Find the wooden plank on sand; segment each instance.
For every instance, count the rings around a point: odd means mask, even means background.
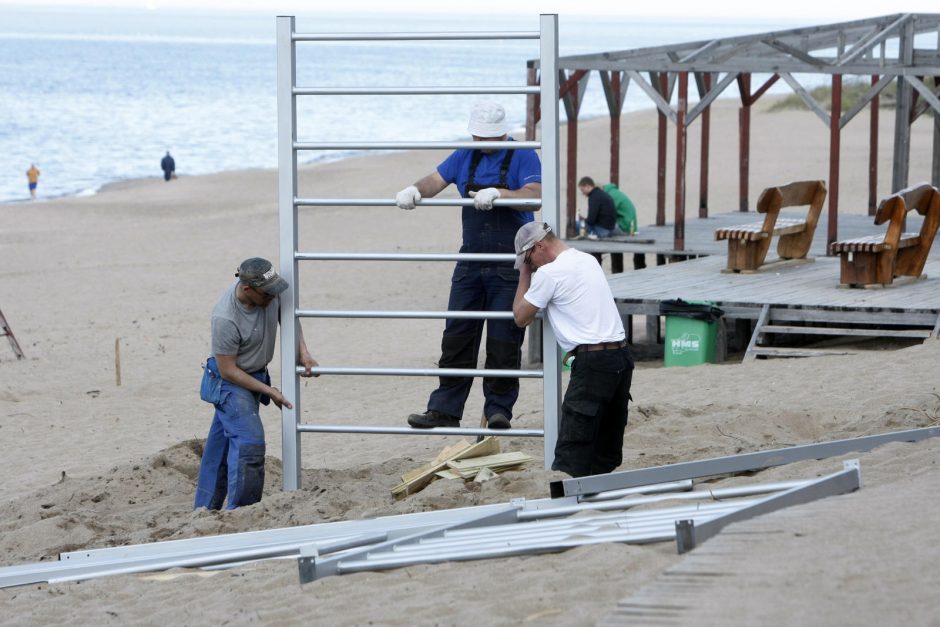
[[[391,491],[395,499],[399,500],[422,489],[436,478],[436,472],[446,469],[449,462],[479,456],[491,455],[499,452],[499,443],[495,437],[490,436],[479,442],[469,446],[459,446],[468,443],[462,442],[444,449],[432,463],[403,475],[402,483],[394,487]],[[407,475],[408,480],[404,480]]]

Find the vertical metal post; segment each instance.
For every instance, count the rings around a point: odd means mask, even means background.
[[[277,101],[278,135],[278,194],[280,245],[280,273],[291,286],[281,294],[280,322],[281,332],[281,392],[293,405],[292,409],[282,408],[282,441],[283,487],[285,491],[300,489],[300,434],[297,428],[300,411],[298,376],[296,371],[297,355],[297,327],[299,323],[295,314],[298,300],[297,265],[295,254],[297,247],[297,219],[294,201],[297,191],[297,164],[294,143],[296,139],[296,101],[293,92],[296,74],[295,43],[293,39],[295,21],[293,16],[278,16],[277,21]]]
[[[560,212],[558,124],[559,120],[558,95],[558,18],[556,14],[541,14],[540,19],[540,56],[541,78],[540,93],[542,136],[541,145],[542,175],[542,217],[552,228],[555,233],[559,235]],[[554,451],[558,434],[561,399],[561,367],[559,351],[551,324],[542,324],[543,348],[543,402],[544,424],[544,462],[546,470],[550,469],[554,459]]]

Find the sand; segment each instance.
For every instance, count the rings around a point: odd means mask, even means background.
[[[62,551],[350,519],[548,496],[549,473],[541,470],[541,440],[504,439],[504,449],[526,451],[540,462],[481,485],[441,481],[399,503],[389,495],[400,474],[431,458],[455,438],[309,434],[302,436],[303,490],[280,493],[280,415],[269,407],[262,414],[268,441],[268,478],[263,502],[232,512],[191,511],[195,474],[212,410],[198,399],[199,369],[209,350],[209,312],[242,258],[255,255],[278,259],[276,172],[267,170],[136,181],[112,186],[95,196],[0,206],[0,305],[28,357],[18,362],[0,339],[0,437],[7,476],[0,486],[0,566],[54,559]],[[850,457],[862,461],[863,490],[733,527],[688,556],[678,556],[673,544],[588,546],[560,554],[419,567],[330,578],[300,588],[294,561],[272,561],[222,572],[180,571],[0,590],[3,623],[290,624],[594,624],[630,595],[651,595],[657,583],[703,559],[722,576],[692,596],[678,622],[709,624],[938,624],[934,577],[939,553],[931,531],[937,516],[940,441],[883,446],[873,452],[776,468],[742,480],[760,482],[828,475]],[[654,360],[638,363],[622,468],[634,468],[938,424],[940,343],[888,347],[851,356],[664,369]],[[445,309],[450,263],[322,262],[301,266],[301,307],[324,309]],[[326,208],[301,210],[300,249],[444,252],[459,246],[459,215],[450,209]],[[311,350],[323,365],[433,367],[438,355],[442,321],[306,320],[303,325]],[[324,377],[302,383],[303,422],[402,425],[407,414],[424,408],[433,379]],[[751,204],[765,185],[828,175],[828,130],[810,112],[758,113],[753,118]],[[300,196],[387,197],[433,168],[441,155],[424,152],[361,158],[303,169]],[[624,117],[621,185],[637,202],[641,226],[655,219],[655,114],[646,111]],[[736,150],[736,107],[721,101],[713,113],[711,210],[737,207]],[[848,125],[843,140],[842,211],[865,212],[867,200],[867,117]],[[607,120],[581,124],[579,176],[607,177]],[[541,427],[541,383],[524,380],[515,425]],[[910,182],[929,178],[931,126],[917,122]],[[882,112],[881,191],[890,185],[891,114]],[[697,130],[689,148],[689,199],[697,198]],[[474,424],[483,404],[477,383],[466,408],[467,423]],[[121,386],[116,385],[115,341],[121,352]],[[666,213],[673,211],[671,181]]]

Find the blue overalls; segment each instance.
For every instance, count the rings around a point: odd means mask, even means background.
[[[448,309],[452,311],[511,311],[519,277],[511,262],[498,263],[490,262],[481,263],[460,261],[456,265],[452,278]],[[518,229],[527,220],[512,208],[498,207],[485,211],[469,206],[462,209],[463,239],[460,253],[514,253],[514,238]],[[477,365],[484,324],[483,320],[448,319],[442,337],[440,368],[475,369]],[[524,331],[511,320],[490,319],[486,321],[486,352],[485,369],[520,369]],[[473,381],[471,377],[440,377],[439,387],[429,396],[428,409],[461,419]],[[519,378],[499,378],[483,377],[484,414],[489,417],[499,413],[510,419],[519,390]],[[464,197],[469,197],[469,192],[488,188],[507,189],[507,174],[515,151],[508,149],[500,167],[498,182],[480,183],[475,180],[476,172],[484,153],[474,149]]]
[[[266,395],[258,394],[221,378],[214,356],[207,360],[201,386],[201,399],[214,405],[215,411],[206,442],[200,466],[193,509],[204,507],[215,510],[220,509],[228,493],[227,510],[259,502],[262,496],[264,481],[265,438],[259,411],[259,403],[269,404],[270,400]],[[270,378],[266,369],[250,375],[269,386]]]

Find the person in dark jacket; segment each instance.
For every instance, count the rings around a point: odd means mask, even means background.
[[[614,202],[610,195],[595,185],[593,179],[589,177],[583,177],[578,184],[579,189],[588,199],[588,212],[585,220],[589,239],[605,238],[615,235],[617,214]]]
[[[171,178],[175,178],[175,161],[168,150],[166,154],[161,161],[161,167],[164,173],[164,178],[167,182],[171,180]]]

